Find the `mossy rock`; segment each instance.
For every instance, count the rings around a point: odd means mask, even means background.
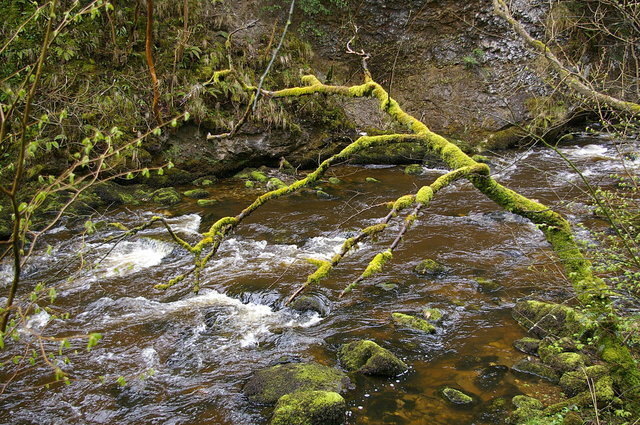
[[[440,309],[434,308],[426,307],[422,309],[422,313],[425,319],[433,323],[438,323],[442,322],[443,318],[443,315]]]
[[[543,416],[543,404],[538,400],[532,397],[521,395],[513,397],[512,402],[516,408],[516,409],[509,417],[508,423],[513,424],[524,424]],[[536,423],[535,421],[530,423]]]
[[[550,415],[557,413],[570,406],[593,406],[594,393],[598,408],[603,408],[616,399],[615,392],[613,386],[613,378],[609,375],[605,375],[596,381],[593,387],[593,393],[590,391],[584,391],[566,400],[549,406],[544,410],[545,414]]]
[[[254,182],[250,180],[246,180],[245,183],[245,187],[248,188],[253,188],[255,187],[255,183]]]
[[[274,177],[270,179],[269,179],[266,185],[266,189],[271,191],[274,190],[286,187],[287,185],[281,180],[278,178]]]
[[[176,168],[172,168],[164,171],[163,175],[158,175],[153,173],[147,178],[143,180],[144,183],[150,186],[158,188],[159,187],[163,188],[189,184],[195,180],[196,176],[190,172]]]
[[[481,163],[490,164],[491,162],[489,158],[485,156],[477,154],[472,156],[472,159],[477,162]]]
[[[577,370],[583,368],[585,364],[583,356],[581,354],[572,352],[562,352],[549,356],[545,361],[545,363],[562,373],[569,371]]]
[[[219,201],[215,199],[198,199],[197,202],[198,206],[203,207],[207,207],[212,206],[218,203]]]
[[[218,180],[217,177],[213,176],[205,176],[197,179],[192,182],[193,185],[196,186],[208,187],[214,185],[217,180]]]
[[[413,269],[418,274],[423,276],[434,277],[438,277],[446,273],[446,267],[443,265],[432,259],[424,259]]]
[[[488,135],[484,147],[489,150],[500,149],[505,149],[514,146],[527,137],[527,133],[517,126],[512,126],[505,129],[497,131]]]
[[[357,371],[367,375],[390,376],[396,376],[405,372],[409,368],[405,363],[388,350],[369,340],[359,340],[341,346],[338,352],[338,357],[342,365],[349,371]]]
[[[422,174],[423,170],[422,166],[419,164],[409,164],[411,165],[407,165],[404,169],[404,173],[408,175],[418,175]]]
[[[381,289],[385,291],[392,291],[398,289],[398,284],[391,282],[383,282],[379,283],[376,283],[375,286],[376,287]]]
[[[503,397],[497,397],[490,400],[485,404],[481,408],[480,412],[479,417],[480,422],[485,423],[495,424],[504,423],[507,416],[508,415],[509,403],[507,399]]]
[[[172,187],[165,188],[159,189],[152,194],[152,201],[159,204],[164,205],[173,205],[179,203],[182,199],[180,193]]]
[[[264,173],[260,171],[254,170],[249,173],[249,178],[252,180],[262,183],[266,183],[269,179]]]
[[[459,390],[449,387],[444,387],[440,392],[443,397],[448,401],[453,404],[460,405],[470,405],[474,404],[474,397],[470,396]]]
[[[346,403],[343,397],[339,394],[335,392],[325,391],[300,391],[285,395],[279,398],[274,410],[270,425],[339,425],[344,422],[346,410]]]
[[[336,177],[330,177],[328,180],[330,184],[337,185],[343,182],[338,178]]]
[[[203,189],[191,189],[193,190],[188,190],[184,192],[183,193],[184,196],[189,198],[196,199],[203,199],[208,197],[209,196],[209,192],[207,190]]]
[[[587,377],[596,381],[610,373],[607,367],[600,365],[596,365],[594,366],[586,367],[584,370],[570,371],[564,373],[561,377],[559,383],[563,391],[567,396],[572,397],[584,391],[588,391]]]
[[[512,366],[512,370],[521,373],[525,374],[534,375],[554,383],[558,383],[558,376],[556,372],[553,368],[538,361],[528,360],[526,358],[519,361]]]
[[[340,393],[346,391],[350,385],[350,381],[346,374],[336,369],[316,363],[290,363],[277,365],[269,368],[257,371],[244,387],[243,392],[253,401],[261,404],[272,405],[276,403],[281,396],[299,391],[327,391]]]
[[[428,333],[436,333],[436,328],[426,320],[417,317],[395,312],[397,313],[392,313],[392,318],[395,324],[399,326],[413,329]]]
[[[558,338],[547,336],[540,343],[538,350],[538,354],[544,363],[549,363],[548,359],[551,357],[563,352],[574,352],[578,351],[576,344],[574,340],[568,337]]]
[[[531,300],[517,302],[513,310],[513,316],[516,321],[530,332],[536,337],[543,338],[548,335],[552,335],[557,337],[572,336],[575,334],[582,334],[584,330],[583,324],[585,320],[583,315],[572,308],[562,305]]]
[[[372,177],[366,177],[365,180],[366,182],[371,183],[380,183],[380,180],[377,179]]]
[[[537,355],[538,351],[541,341],[540,339],[528,337],[525,337],[514,341],[513,345],[516,349],[524,353],[532,355]]]
[[[482,293],[489,293],[498,291],[498,290],[502,289],[502,286],[497,282],[495,280],[482,278],[476,278],[476,282],[477,282]]]

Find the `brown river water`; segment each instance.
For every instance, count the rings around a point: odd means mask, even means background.
[[[71,314],[69,321],[50,320],[46,312],[33,316],[28,326],[34,331],[60,336],[100,331],[105,337],[87,356],[85,339],[68,350],[71,364],[61,365],[71,379],[70,385],[41,386],[52,379],[51,370],[37,365],[14,377],[0,396],[0,424],[268,424],[270,409],[250,404],[241,389],[254,370],[284,361],[316,361],[337,368],[336,352],[340,344],[366,337],[393,351],[411,367],[397,379],[354,376],[355,387],[345,395],[349,408],[347,424],[496,424],[500,418],[487,408],[493,399],[521,394],[542,395],[549,401],[559,400],[559,391],[543,381],[513,373],[499,366],[509,367],[525,355],[512,348],[513,341],[526,335],[510,316],[514,301],[527,297],[569,302],[573,295],[540,231],[527,221],[502,210],[464,181],[440,193],[417,222],[383,272],[364,282],[345,298],[337,297],[342,289],[360,275],[369,260],[389,245],[401,227],[398,221],[377,241],[368,241],[351,255],[319,286],[308,291],[324,303],[327,314],[295,312],[282,304],[314,269],[304,258],[330,259],[345,239],[386,214],[385,206],[375,206],[413,191],[444,173],[444,169],[424,167],[422,176],[405,176],[402,167],[359,167],[343,165],[328,172],[342,180],[340,185],[319,184],[333,198],[320,200],[313,191],[270,202],[253,215],[220,247],[220,253],[202,272],[202,290],[196,296],[184,282],[164,292],[153,288],[189,268],[190,257],[157,227],[115,246],[102,244],[101,239],[117,231],[107,228],[87,238],[80,237],[79,224],[65,223],[51,232],[46,241],[58,247],[49,255],[37,253],[26,273],[25,287],[47,278],[59,284],[57,307]],[[491,156],[492,174],[505,185],[567,214],[572,221],[596,225],[577,176],[550,150],[538,148]],[[244,182],[228,178],[207,189],[219,203],[205,209],[188,200],[173,208],[131,208],[106,211],[102,219],[136,226],[154,214],[165,213],[183,238],[193,241],[219,217],[238,214],[261,190],[244,188]],[[562,149],[595,182],[608,182],[610,173],[622,171],[619,151],[629,148],[607,138],[582,137]],[[424,306],[439,308],[445,316],[434,335],[394,327],[390,317],[392,311],[418,315]],[[478,402],[468,409],[447,404],[438,393],[443,386],[456,387],[476,396]],[[412,268],[425,257],[435,259],[447,266],[447,273],[435,279],[417,275]],[[6,289],[11,266],[0,264],[0,284]],[[80,255],[89,267],[67,279]],[[4,349],[0,361],[7,362],[17,353]],[[637,159],[624,164],[637,172],[640,163]],[[120,374],[128,380],[124,387],[113,383]],[[0,368],[0,383],[10,379],[4,368]],[[495,288],[481,285],[482,279],[496,282]],[[366,182],[368,176],[380,182]]]

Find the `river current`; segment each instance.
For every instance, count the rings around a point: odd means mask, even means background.
[[[512,348],[513,341],[526,335],[511,317],[510,309],[518,299],[530,297],[571,303],[572,291],[541,232],[527,220],[503,211],[466,182],[460,182],[438,194],[432,205],[423,213],[383,272],[364,282],[349,295],[339,299],[340,290],[359,276],[370,259],[388,246],[402,226],[398,220],[379,240],[362,243],[325,281],[307,291],[324,305],[324,313],[295,311],[282,305],[314,269],[305,258],[330,259],[348,237],[387,214],[383,203],[415,191],[447,171],[438,167],[424,167],[421,176],[406,176],[401,167],[360,167],[343,165],[328,171],[342,183],[318,185],[332,197],[323,200],[311,191],[270,202],[245,221],[221,246],[219,253],[201,272],[202,291],[194,295],[188,280],[164,292],[152,288],[189,269],[193,259],[172,241],[161,227],[152,228],[116,245],[101,240],[119,231],[108,226],[89,236],[80,233],[82,223],[66,222],[46,235],[44,243],[56,247],[52,252],[37,251],[25,273],[24,288],[41,281],[58,286],[55,308],[71,315],[67,321],[54,320],[44,311],[32,317],[21,335],[28,339],[31,331],[59,337],[98,331],[105,336],[88,355],[84,339],[65,349],[71,363],[60,365],[70,378],[69,385],[41,386],[52,379],[51,368],[25,365],[24,372],[11,377],[0,367],[0,424],[268,424],[270,409],[250,404],[241,390],[253,371],[283,361],[316,361],[337,368],[336,351],[341,344],[358,339],[371,339],[394,352],[410,366],[409,371],[396,379],[354,376],[355,388],[345,395],[349,408],[347,424],[471,424],[496,423],[486,409],[493,399],[521,394],[544,395],[551,401],[560,397],[559,391],[536,379],[507,372],[489,386],[481,374],[492,366],[510,366],[525,355]],[[492,173],[498,181],[567,215],[575,223],[597,224],[578,176],[550,149],[536,148],[490,156]],[[137,226],[155,214],[164,214],[180,236],[192,242],[218,218],[236,214],[262,192],[230,178],[207,188],[217,204],[204,208],[189,200],[171,208],[127,208],[100,212],[93,220]],[[594,184],[610,184],[610,173],[637,172],[640,162],[633,153],[633,148],[612,139],[583,136],[561,149]],[[424,306],[439,308],[445,316],[433,336],[393,326],[392,311],[418,315]],[[443,386],[452,386],[477,396],[479,402],[468,410],[450,405],[438,393]],[[419,276],[412,269],[426,257],[446,265],[447,272],[437,277]],[[6,290],[11,272],[10,264],[0,264],[0,289]],[[10,362],[17,353],[6,349],[0,352],[0,362]],[[127,382],[122,386],[114,381],[121,375]],[[580,237],[589,238],[587,231],[578,230]]]

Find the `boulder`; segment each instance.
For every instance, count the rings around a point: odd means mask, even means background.
[[[453,404],[460,405],[470,405],[474,403],[473,397],[468,395],[461,391],[450,387],[446,387],[441,390],[442,396],[448,401]]]
[[[577,333],[582,333],[583,328],[584,316],[572,308],[562,305],[531,300],[517,302],[513,310],[513,316],[516,321],[530,332],[536,337],[543,338],[548,335],[552,335],[558,337],[571,336]]]
[[[430,277],[437,277],[443,275],[446,271],[446,267],[432,259],[425,259],[418,264],[414,269],[415,272],[420,275]]]
[[[513,346],[518,350],[526,354],[537,355],[539,346],[540,346],[541,340],[534,338],[529,337],[525,337],[518,340],[514,341]]]
[[[350,381],[346,374],[336,369],[316,363],[290,363],[276,365],[256,372],[243,388],[243,392],[253,401],[261,404],[272,405],[276,403],[281,396],[299,391],[326,391],[340,393],[345,391],[350,385]]]
[[[397,313],[392,313],[392,318],[394,323],[398,326],[405,327],[424,332],[429,333],[436,333],[436,328],[426,320],[420,318],[405,314],[395,312]]]
[[[556,372],[553,368],[538,361],[528,360],[526,358],[521,360],[512,366],[512,370],[521,373],[525,374],[534,375],[547,380],[553,383],[558,383],[558,377]]]
[[[346,410],[346,403],[343,397],[339,393],[328,391],[300,391],[289,394],[280,397],[274,410],[270,425],[339,425],[344,422]]]
[[[396,376],[406,371],[408,367],[404,362],[388,350],[369,340],[359,340],[341,346],[338,352],[338,357],[341,363],[347,370],[360,372],[367,375],[392,376]]]

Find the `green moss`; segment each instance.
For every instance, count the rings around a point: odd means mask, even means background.
[[[474,399],[470,396],[466,394],[459,390],[450,387],[446,387],[441,390],[441,393],[446,400],[454,404],[459,405],[469,405],[474,403]]]
[[[270,179],[269,179],[265,187],[269,190],[274,190],[286,187],[288,186],[281,180],[278,178],[274,177]]]
[[[328,180],[330,184],[336,185],[340,184],[342,182],[339,178],[335,177],[330,177]]]
[[[537,410],[541,410],[544,408],[543,403],[535,398],[523,395],[518,395],[513,397],[512,401],[513,405],[517,408],[527,408]]]
[[[559,383],[563,391],[567,396],[572,397],[580,393],[588,390],[587,377],[596,381],[608,374],[609,370],[604,366],[600,365],[596,365],[581,370],[565,372],[561,377]]]
[[[339,394],[335,392],[325,391],[299,391],[291,394],[283,395],[278,401],[273,413],[270,425],[341,425],[344,421],[346,410],[346,403],[343,397]]]
[[[446,268],[441,264],[432,259],[425,259],[418,264],[413,270],[420,275],[434,277],[441,275],[446,272]]]
[[[438,309],[436,308],[432,308],[426,307],[422,309],[422,312],[426,320],[436,323],[440,322],[443,318],[442,312]]]
[[[534,375],[554,383],[558,383],[558,376],[555,370],[551,367],[537,361],[528,360],[526,358],[519,361],[512,366],[512,370],[525,374]]]
[[[392,314],[392,318],[395,324],[399,326],[421,331],[428,333],[436,333],[436,328],[424,319],[401,313],[394,312]]]
[[[478,155],[473,155],[472,158],[475,161],[479,163],[489,164],[490,162],[489,158],[485,156],[477,154]]]
[[[338,352],[338,357],[342,365],[349,371],[357,371],[366,375],[395,376],[405,372],[408,368],[405,363],[388,350],[369,340],[359,340],[341,346]]]
[[[518,340],[514,341],[513,346],[518,350],[524,353],[532,355],[537,355],[538,351],[541,341],[540,339],[528,337],[525,337]]]
[[[377,179],[372,177],[367,177],[365,180],[366,182],[371,183],[378,183],[381,182]]]
[[[203,207],[213,206],[214,205],[218,203],[219,201],[215,199],[198,199],[197,202],[198,206]]]
[[[320,199],[332,199],[332,196],[326,192],[322,190],[318,190],[314,193],[316,193],[316,196]]]
[[[576,311],[572,308],[562,305],[531,300],[523,301],[517,303],[513,310],[513,315],[514,319],[535,336],[544,337],[549,334],[558,337],[580,335],[584,332],[586,326],[588,326],[588,322],[584,316]]]
[[[245,183],[245,187],[248,188],[253,188],[255,187],[255,183],[254,182],[250,180],[246,180]]]
[[[429,186],[425,186],[421,188],[420,188],[416,195],[416,202],[417,202],[423,205],[428,206],[433,197],[434,193],[432,188]]]
[[[182,198],[179,192],[173,188],[169,187],[170,188],[165,188],[159,189],[152,194],[152,201],[159,204],[166,205],[172,205],[176,204],[180,202]]]
[[[482,292],[493,292],[497,291],[501,289],[501,285],[495,281],[490,279],[480,278],[476,278],[476,281],[482,290]]]
[[[411,206],[414,202],[415,198],[414,195],[404,195],[396,200],[394,203],[392,208],[396,211],[400,211]]]
[[[406,166],[404,169],[404,173],[408,175],[421,175],[423,170],[421,165],[419,164],[413,164]]]
[[[272,405],[276,403],[281,396],[299,391],[327,391],[340,393],[346,391],[350,384],[348,377],[342,371],[315,363],[291,363],[277,365],[263,370],[257,371],[244,387],[243,391],[252,401],[262,404]]]
[[[265,174],[259,171],[255,170],[249,173],[249,177],[253,180],[262,183],[266,183],[269,179]]]
[[[379,253],[371,260],[371,261],[361,276],[363,278],[367,278],[372,276],[377,273],[381,272],[385,264],[393,258],[393,253],[389,250]]]
[[[209,196],[209,192],[207,190],[203,189],[191,189],[193,190],[188,190],[184,192],[183,193],[184,196],[194,199],[201,199],[206,198]]]

